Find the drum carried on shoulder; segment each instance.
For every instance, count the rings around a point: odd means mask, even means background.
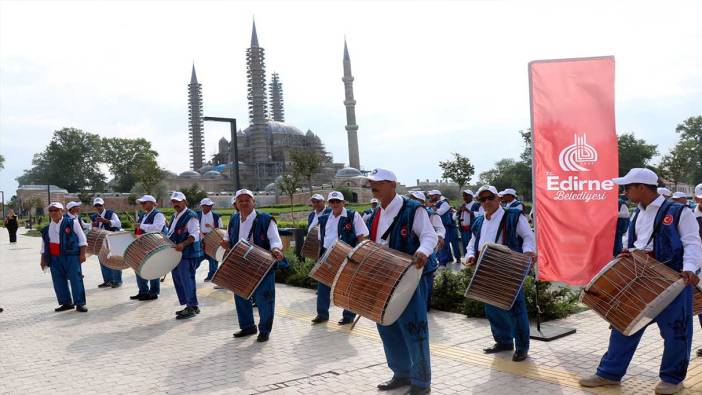
[[[206,234],[203,239],[205,254],[215,259],[219,262],[223,261],[226,250],[220,245],[226,234],[226,231],[222,229],[214,229],[214,230]]]
[[[265,277],[276,264],[276,260],[270,252],[254,244],[242,239],[237,242],[229,251],[224,258],[222,263],[212,278],[212,282],[233,292],[237,295],[245,299],[249,299]]]
[[[86,234],[87,243],[86,254],[87,256],[94,255],[99,255],[104,243],[106,236],[111,232],[93,227]]]
[[[162,277],[175,268],[181,260],[182,252],[175,250],[175,244],[161,232],[151,232],[150,233],[142,234],[127,247],[125,253],[125,262],[130,267],[142,278],[146,280],[154,280]]]
[[[336,240],[332,246],[328,249],[311,270],[309,276],[319,282],[329,287],[331,287],[337,272],[346,260],[348,255],[354,248],[340,240]]]
[[[131,232],[125,231],[120,231],[116,232],[107,232],[104,243],[98,255],[98,258],[101,264],[111,269],[118,270],[123,270],[129,268],[124,259],[125,252],[127,248],[136,238]]]
[[[315,261],[319,259],[319,256],[321,249],[320,232],[319,225],[316,225],[309,230],[305,238],[302,248],[301,254],[302,256]]]

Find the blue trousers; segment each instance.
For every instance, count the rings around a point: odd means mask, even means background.
[[[172,270],[172,277],[180,305],[186,305],[190,307],[198,306],[198,302],[196,294],[195,272],[200,263],[201,259],[199,258],[182,258],[178,265]]]
[[[470,231],[465,231],[461,229],[461,239],[463,250],[463,255],[466,255],[468,245],[470,240],[472,236],[472,232]]]
[[[446,230],[443,248],[438,252],[437,257],[440,265],[444,266],[453,260],[454,258],[451,250],[452,244],[456,244],[457,248],[457,241],[455,240],[457,236],[457,231],[455,226],[446,226]]]
[[[383,344],[387,362],[395,377],[400,378],[410,378],[412,385],[424,388],[431,387],[431,368],[429,346],[429,331],[427,319],[426,294],[426,281],[421,279],[408,305],[405,310],[396,322],[388,326],[377,325],[378,331]]]
[[[86,304],[86,299],[81,268],[78,256],[51,256],[50,261],[50,268],[53,285],[59,305],[68,305],[74,303],[81,306]],[[70,282],[71,291],[69,291],[68,283]]]
[[[427,311],[430,311],[431,307],[431,299],[433,291],[434,277],[435,272],[432,272],[428,273],[424,273],[421,280],[425,282],[426,292],[426,301]]]
[[[664,345],[663,354],[659,374],[660,380],[673,384],[677,384],[683,381],[686,376],[690,357],[692,337],[692,290],[689,285],[677,298],[658,315],[654,321],[658,326]],[[597,369],[597,375],[610,380],[620,381],[624,375],[635,352],[646,327],[630,336],[625,336],[620,332],[613,328],[611,332],[608,350],[603,356]]]
[[[450,242],[453,253],[453,258],[454,256],[455,260],[460,261],[461,257],[461,250],[459,246],[458,234],[458,230],[454,224],[453,226],[451,226],[452,231],[451,232],[451,238]]]
[[[257,289],[253,293],[253,300],[257,305],[259,312],[259,322],[258,329],[260,333],[271,333],[274,315],[275,299],[275,271],[271,270],[261,282]],[[255,327],[255,323],[253,313],[253,305],[251,299],[245,299],[235,294],[235,303],[237,316],[240,329],[247,329]]]
[[[528,352],[529,347],[530,333],[529,323],[524,290],[523,287],[518,294],[513,306],[510,310],[506,310],[487,304],[484,305],[486,316],[489,321],[495,342],[504,345],[514,346],[517,351],[521,351]]]
[[[317,316],[327,319],[329,318],[330,296],[331,288],[321,283],[318,283],[317,290]],[[353,320],[356,316],[356,314],[348,310],[344,309],[342,313],[342,317],[345,321],[349,321]]]
[[[119,284],[122,283],[122,271],[120,270],[111,269],[101,264],[100,266],[104,284],[105,283]]]
[[[159,295],[160,291],[160,279],[148,280],[143,279],[137,274],[135,274],[136,278],[136,282],[139,290],[139,295]]]
[[[209,271],[206,278],[211,279],[214,275],[218,268],[218,261],[214,258],[211,257],[207,255],[205,255],[205,259],[207,259],[209,263]]]

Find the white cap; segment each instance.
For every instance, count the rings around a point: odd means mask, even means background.
[[[372,170],[368,177],[369,181],[389,181],[396,182],[397,180],[395,175],[392,171],[384,169],[377,168]]]
[[[178,191],[174,191],[171,195],[170,200],[173,201],[173,200],[178,201],[185,201],[186,199],[185,195],[181,192]]]
[[[698,184],[695,188],[694,193],[697,198],[702,199],[702,183],[700,184]]]
[[[64,206],[59,202],[53,202],[47,207],[52,208],[57,208],[61,210],[65,209],[64,208]]]
[[[474,196],[474,194],[470,189],[466,189],[462,191],[462,193],[467,194],[471,196]]]
[[[333,191],[328,194],[327,202],[328,201],[334,200],[338,200],[345,201],[344,196],[341,192],[337,191]]]
[[[200,206],[204,206],[202,205],[209,206],[213,206],[214,204],[214,202],[209,198],[203,198],[200,202]]]
[[[422,202],[426,201],[426,198],[423,192],[419,191],[414,191],[410,192],[410,195],[417,199],[422,201]]]
[[[71,201],[66,204],[66,209],[69,210],[75,207],[77,207],[81,206],[82,203],[80,202]]]
[[[668,196],[672,196],[673,193],[667,188],[663,187],[659,187],[656,192],[660,195]]]
[[[431,190],[427,192],[427,195],[431,196],[436,195],[441,195],[441,192],[438,190]]]
[[[370,201],[371,204],[375,204],[373,203],[379,204],[379,200],[375,198],[372,198]],[[699,185],[702,187],[702,184]]]
[[[508,188],[504,190],[499,194],[504,195],[509,194],[515,196],[515,197],[517,196],[517,192],[513,189],[512,188]]]
[[[98,205],[104,205],[104,200],[102,198],[98,197],[95,197],[93,201],[93,206]]]
[[[241,189],[237,191],[236,192],[233,200],[235,201],[239,196],[243,195],[247,195],[251,197],[252,199],[255,198],[253,192],[247,189]]]
[[[674,199],[685,198],[686,200],[687,196],[684,192],[676,192],[672,194],[672,198]]]
[[[487,191],[495,195],[499,196],[499,194],[497,190],[494,186],[488,185],[484,185],[479,188],[476,194],[477,195],[479,196],[481,193]]]
[[[652,170],[644,168],[632,168],[624,177],[614,178],[612,180],[615,184],[622,185],[637,184],[654,185],[658,185],[658,176]]]
[[[324,197],[320,194],[315,194],[311,196],[309,200],[313,200],[324,201]]]
[[[156,199],[151,195],[143,195],[142,197],[136,200],[136,202],[141,203],[147,202],[151,202],[156,203]]]

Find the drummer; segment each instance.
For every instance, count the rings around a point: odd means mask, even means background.
[[[673,192],[669,189],[665,187],[660,187],[656,189],[658,194],[663,196],[665,200],[671,200],[672,198]]]
[[[428,260],[437,244],[437,236],[430,222],[427,212],[419,203],[396,194],[397,180],[393,172],[383,169],[374,169],[368,177],[373,194],[381,203],[371,216],[370,240],[388,247],[414,256],[417,268],[425,269]],[[425,394],[431,392],[431,368],[429,346],[429,329],[427,321],[426,292],[426,281],[420,280],[416,289],[406,308],[396,322],[388,326],[376,325],[382,341],[388,365],[393,372],[393,377],[388,381],[378,385],[378,389],[382,391],[391,390],[410,385],[409,394]]]
[[[473,211],[473,204],[474,194],[470,189],[462,190],[462,196],[464,203],[458,208],[457,216],[458,228],[459,228],[464,255],[472,235],[471,230],[471,226],[475,219],[477,208]]]
[[[320,194],[314,194],[310,199],[310,204],[313,210],[309,213],[308,218],[308,232],[313,227],[318,224],[318,220],[319,216],[330,213],[331,209],[326,207],[324,197]]]
[[[438,262],[437,253],[442,249],[444,244],[445,230],[441,218],[433,209],[433,208],[426,205],[426,198],[423,192],[419,191],[414,191],[410,193],[410,198],[420,202],[426,209],[431,223],[437,235],[438,240],[436,248],[429,257],[426,266],[422,279],[426,282],[427,311],[431,311],[431,299],[433,291],[434,275],[438,267]]]
[[[440,218],[445,229],[445,237],[443,246],[437,255],[440,267],[445,268],[447,264],[454,261],[454,257],[451,248],[453,239],[457,237],[457,229],[451,211],[451,206],[448,200],[443,196],[439,190],[430,190],[427,194],[430,201],[430,205]],[[458,255],[460,259],[460,253]]]
[[[81,263],[85,262],[87,241],[81,226],[72,218],[63,215],[63,205],[57,201],[49,205],[48,209],[50,220],[49,225],[42,229],[42,242],[40,266],[43,271],[46,267],[50,268],[54,290],[60,306],[55,309],[56,312],[71,310],[75,307],[77,312],[87,312],[85,291],[81,271]],[[68,285],[69,281],[71,288],[70,292]]]
[[[519,208],[512,208],[504,209],[500,204],[498,192],[494,186],[485,185],[479,188],[477,192],[478,200],[484,209],[485,214],[477,216],[472,227],[472,238],[468,244],[465,266],[471,266],[475,264],[481,249],[486,243],[494,243],[506,245],[513,251],[530,255],[536,262],[535,245],[535,238],[525,216]],[[485,313],[490,325],[495,344],[483,350],[487,354],[515,350],[511,360],[518,362],[525,360],[528,356],[530,330],[524,290],[521,289],[511,310],[504,310],[488,304],[484,305]]]
[[[700,238],[702,239],[702,183],[696,186],[694,192],[694,200],[696,204],[694,211],[694,215],[698,223],[699,231]],[[702,356],[702,348],[697,350],[697,356]],[[702,325],[702,315],[698,315],[701,327]]]
[[[176,312],[176,319],[189,319],[200,313],[196,292],[195,272],[201,261],[203,255],[200,245],[200,226],[195,212],[188,208],[186,197],[182,192],[174,191],[170,199],[175,212],[172,218],[170,227],[167,234],[171,241],[176,244],[175,249],[182,252],[181,260],[172,271],[172,277],[180,305],[186,305],[184,309]]]
[[[630,200],[638,205],[632,217],[628,232],[628,250],[634,249],[645,251],[658,261],[678,272],[687,284],[696,285],[699,280],[695,274],[699,269],[699,263],[702,259],[702,247],[697,223],[692,212],[681,205],[667,200],[657,192],[658,177],[653,171],[643,168],[633,168],[623,177],[612,179],[616,184],[623,185],[626,194]],[[692,336],[692,285],[684,289],[654,320],[658,325],[660,333],[663,338],[663,355],[659,374],[660,380],[654,391],[659,394],[672,394],[682,390],[690,359]],[[595,375],[580,380],[580,385],[587,387],[619,385],[637,348],[645,328],[629,336],[624,335],[616,329],[612,328],[607,351],[602,358]],[[628,255],[629,251],[625,249],[621,255]]]
[[[81,202],[70,201],[66,205],[67,211],[65,215],[72,219],[77,220],[84,232],[91,229],[91,224],[83,222],[80,218]]]
[[[518,209],[523,213],[524,209],[522,202],[517,199],[517,193],[515,189],[511,188],[507,188],[499,193],[501,197],[502,204],[505,209],[513,208]]]
[[[219,214],[212,210],[214,203],[210,198],[205,198],[200,201],[201,210],[196,211],[200,222],[200,227],[203,240],[206,235],[214,230],[223,228],[222,222]],[[215,257],[211,257],[206,254],[203,256],[208,260],[209,266],[209,270],[204,282],[210,282],[218,267],[218,262]]]
[[[138,221],[138,225],[135,230],[135,235],[139,236],[146,233],[153,232],[160,232],[165,234],[167,230],[165,216],[156,207],[156,199],[150,195],[144,195],[136,201],[141,204],[143,212],[139,216]],[[158,278],[151,280],[146,280],[142,278],[135,272],[137,287],[138,285],[138,294],[129,297],[133,300],[148,301],[158,299],[160,292],[160,281]]]
[[[373,197],[370,201],[370,203],[371,207],[365,210],[362,217],[364,221],[368,221],[374,210],[378,207],[379,203],[378,199],[374,198]]]
[[[97,196],[93,201],[94,213],[90,215],[93,228],[102,229],[112,232],[119,231],[121,228],[121,223],[117,214],[110,210],[104,208],[104,200]],[[100,266],[103,279],[103,283],[98,285],[98,288],[117,288],[121,286],[122,282],[122,271],[109,268],[101,263]]]
[[[270,250],[273,256],[278,262],[278,267],[285,268],[288,264],[282,253],[282,244],[275,219],[269,214],[255,210],[255,199],[252,191],[245,189],[241,189],[235,193],[232,203],[239,212],[233,213],[229,222],[228,231],[221,244],[223,248],[227,249],[240,240],[246,240],[265,249]],[[252,298],[259,310],[259,320],[258,331],[254,321],[252,300],[243,298],[237,295],[234,296],[237,315],[240,330],[232,335],[237,338],[253,335],[259,332],[257,342],[268,342],[273,323],[275,302],[275,266],[261,281],[254,293]]]
[[[320,251],[320,257],[333,245],[335,241],[340,240],[354,247],[361,241],[368,236],[369,232],[359,213],[345,208],[345,200],[343,194],[337,191],[329,192],[327,201],[331,208],[331,213],[323,215],[319,217],[320,233],[320,239],[323,245]],[[329,317],[330,295],[331,288],[318,281],[317,292],[317,315],[312,321],[313,324],[322,323],[328,321]],[[355,317],[354,313],[344,309],[342,315],[342,319],[338,321],[338,325],[344,325],[352,323]]]

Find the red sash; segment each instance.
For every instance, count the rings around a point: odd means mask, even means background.
[[[60,256],[60,244],[58,243],[49,243],[49,252],[51,256]]]

